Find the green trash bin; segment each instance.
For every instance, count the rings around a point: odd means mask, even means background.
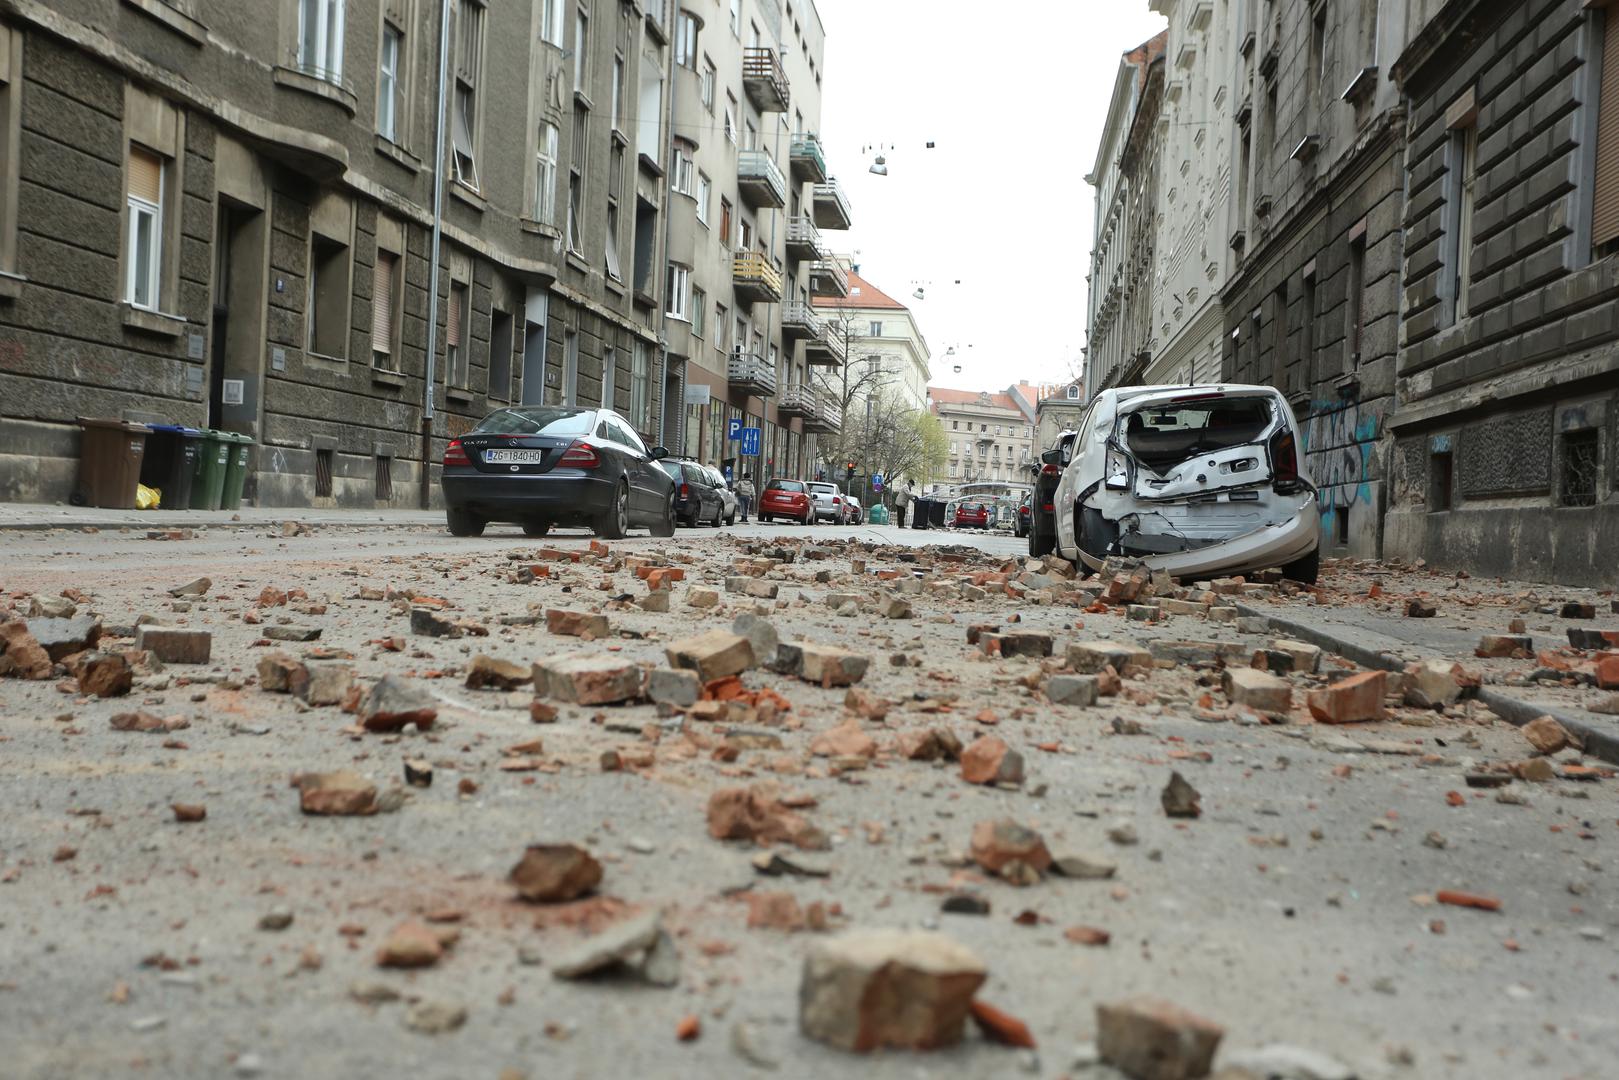
[[[202,433],[201,450],[194,475],[189,506],[195,510],[220,510],[224,484],[233,446],[227,439],[227,433],[207,428]]]
[[[870,508],[867,514],[867,519],[869,524],[879,526],[883,526],[889,523],[888,509],[879,502]]]
[[[227,442],[228,460],[223,484],[220,509],[234,510],[239,508],[246,476],[249,454],[254,441],[250,437],[238,433],[221,431],[217,433]]]

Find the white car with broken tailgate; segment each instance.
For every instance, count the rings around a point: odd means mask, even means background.
[[[1062,555],[1097,570],[1108,556],[1136,557],[1181,579],[1201,579],[1279,567],[1290,579],[1314,584],[1319,572],[1320,521],[1315,488],[1305,468],[1300,428],[1290,405],[1276,388],[1256,385],[1129,386],[1099,392],[1089,408],[1054,499],[1057,547]]]

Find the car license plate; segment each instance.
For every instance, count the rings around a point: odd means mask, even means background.
[[[545,454],[544,450],[486,450],[484,457],[485,463],[498,464],[538,464],[543,462]]]

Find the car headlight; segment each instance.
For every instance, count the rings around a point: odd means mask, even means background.
[[[1105,462],[1105,485],[1108,489],[1117,490],[1129,489],[1130,481],[1131,461],[1123,451],[1110,445],[1107,452]]]

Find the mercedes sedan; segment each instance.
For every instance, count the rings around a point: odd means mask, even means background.
[[[664,447],[647,448],[626,419],[611,410],[574,407],[518,406],[490,413],[468,434],[451,440],[445,452],[441,481],[449,532],[457,536],[478,536],[490,521],[519,523],[527,536],[543,536],[555,525],[587,527],[606,538],[623,538],[632,526],[648,527],[656,537],[675,534],[675,485],[657,462],[668,455]]]

